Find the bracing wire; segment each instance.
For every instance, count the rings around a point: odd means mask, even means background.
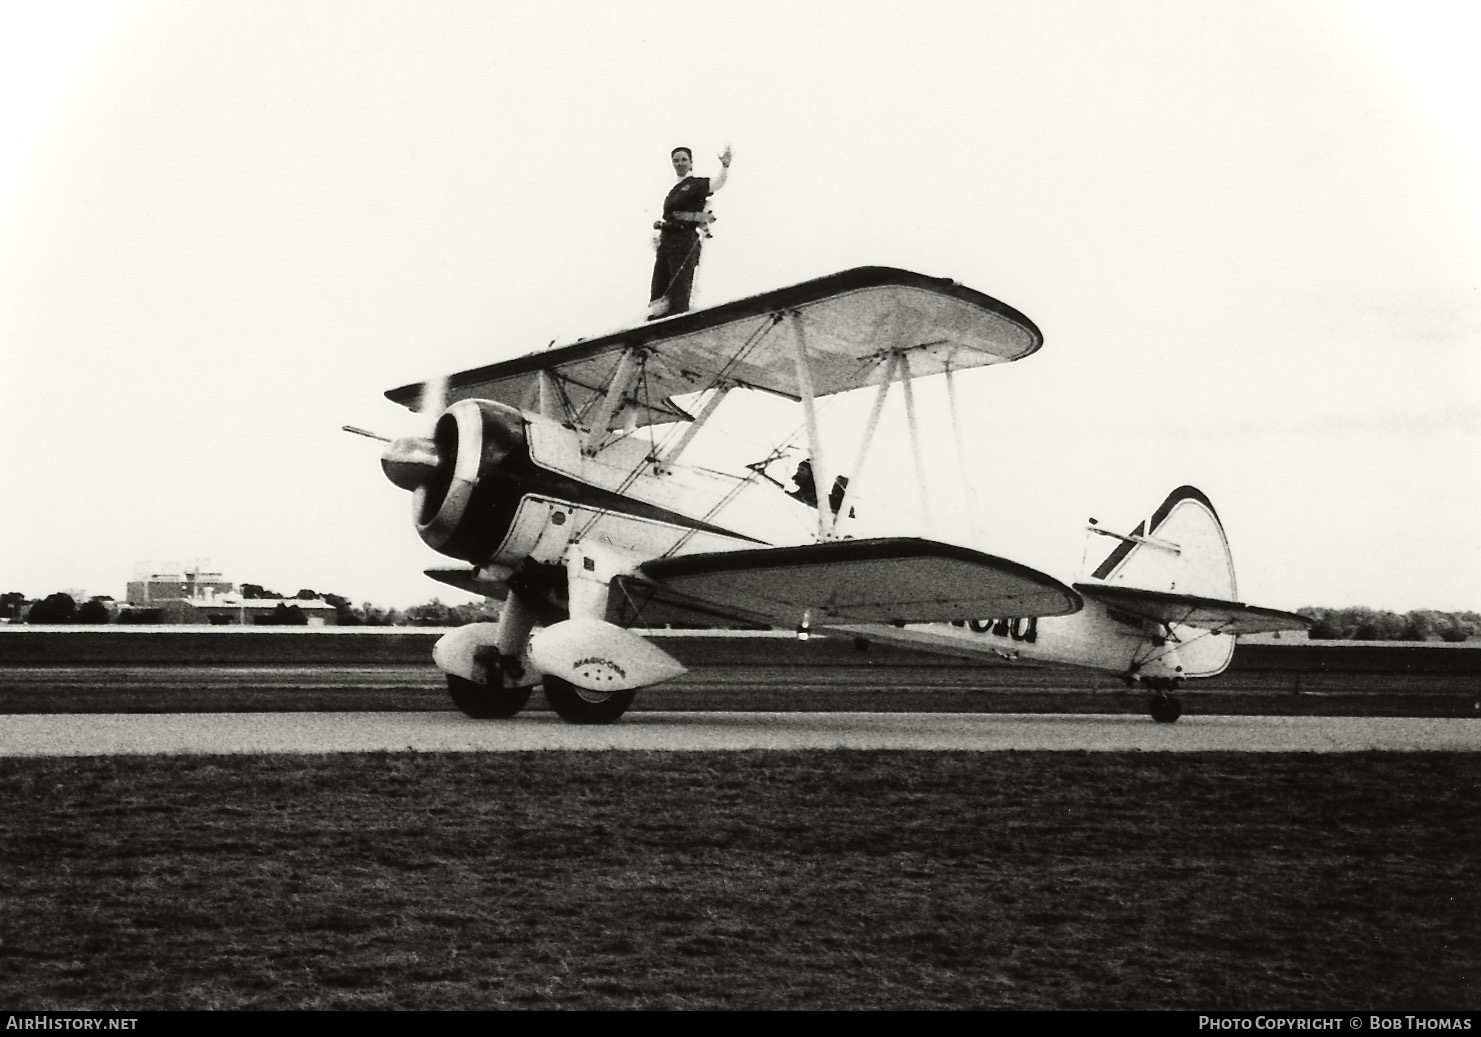
[[[749,467],[746,475],[738,477],[728,491],[707,510],[701,521],[707,525],[748,487],[762,478],[760,471],[795,450],[806,429],[805,419],[772,447],[765,461]],[[731,382],[733,373],[760,345],[772,330],[785,319],[786,311],[778,311],[766,316],[731,353],[715,374],[710,377],[698,393],[714,391]],[[683,433],[683,423],[675,423],[661,436],[655,436],[650,421],[649,426],[650,449],[647,455],[636,463],[625,473],[615,492],[624,493],[635,484],[645,467],[656,462]],[[635,402],[653,415],[652,385],[647,366],[648,352],[640,353]],[[617,369],[615,363],[598,388],[580,409],[579,417],[585,417],[596,399],[611,388]],[[611,509],[598,509],[577,531],[574,539],[580,540]],[[696,528],[685,531],[666,555],[679,551],[700,531]],[[859,357],[854,374],[862,374],[878,358]],[[825,414],[834,408],[838,396],[821,400],[820,412]]]

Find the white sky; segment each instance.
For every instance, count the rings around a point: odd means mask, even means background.
[[[985,501],[986,549],[1075,577],[1086,516],[1127,529],[1183,482],[1203,488],[1225,519],[1245,600],[1272,606],[1481,609],[1481,142],[1478,8],[1464,1],[1230,0],[710,4],[560,3],[338,0],[107,2],[0,0],[0,588],[40,596],[65,587],[120,596],[136,563],[209,560],[233,579],[397,605],[453,595],[419,574],[442,561],[416,539],[407,498],[380,476],[377,445],[337,431],[345,422],[402,434],[412,419],[380,397],[385,389],[641,319],[651,264],[650,225],[672,180],[668,149],[690,144],[704,175],[727,140],[737,152],[696,293],[700,306],[871,263],[957,279],[1026,313],[1045,332],[1044,350],[1020,364],[963,376],[974,477]]]

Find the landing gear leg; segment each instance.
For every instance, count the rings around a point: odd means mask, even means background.
[[[527,679],[522,658],[524,648],[534,624],[534,614],[520,596],[511,591],[503,605],[492,645],[486,644],[474,652],[473,680],[448,671],[447,678],[450,696],[457,707],[468,716],[478,719],[504,719],[514,716],[526,706],[533,692],[534,682]]]
[[[591,544],[573,543],[566,560],[567,570],[569,614],[573,620],[605,621],[612,577],[623,569],[624,560],[610,551]],[[573,724],[604,724],[613,722],[623,715],[634,700],[636,689],[611,691],[586,688],[547,672],[542,680],[545,696],[551,707],[563,720]]]

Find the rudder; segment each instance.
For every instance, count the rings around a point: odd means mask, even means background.
[[[1147,521],[1141,522],[1127,539],[1122,539],[1090,576],[1108,584],[1234,601],[1238,599],[1231,552],[1221,522],[1207,496],[1194,487],[1184,485],[1172,491]]]

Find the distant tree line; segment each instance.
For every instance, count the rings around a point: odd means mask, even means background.
[[[312,589],[300,589],[291,597],[253,583],[243,583],[242,590],[243,599],[322,600],[336,610],[336,623],[341,626],[458,626],[473,622],[489,621],[497,617],[497,607],[491,601],[462,605],[448,605],[434,598],[430,602],[405,609],[383,608],[368,602],[356,606],[343,596],[331,593],[320,593]],[[303,625],[308,619],[294,605],[278,607],[289,615],[276,621],[286,625]]]
[[[343,596],[303,588],[290,597],[249,582],[241,586],[244,600],[279,600],[268,625],[307,625],[307,614],[287,602],[322,600],[334,608],[338,626],[404,627],[449,627],[496,619],[499,607],[491,601],[449,606],[438,599],[404,609],[384,608],[368,602],[356,606]],[[1314,640],[1405,641],[1441,640],[1447,642],[1463,642],[1481,632],[1481,613],[1414,610],[1403,614],[1360,607],[1338,609],[1307,607],[1297,611],[1315,621],[1309,635]],[[80,603],[61,591],[36,600],[14,590],[0,595],[0,621],[39,624],[106,624],[112,622],[116,609],[110,596],[100,594]]]
[[[411,626],[424,627],[459,626],[475,622],[485,622],[497,619],[498,604],[487,600],[468,604],[448,605],[435,598],[428,602],[405,609],[383,608],[368,602],[356,607],[338,595],[324,594],[323,600],[336,608],[336,622],[342,626]]]
[[[345,626],[458,626],[473,622],[491,621],[498,616],[497,604],[487,601],[461,605],[448,605],[437,599],[405,609],[383,608],[368,602],[356,606],[343,596],[303,588],[290,597],[251,583],[241,585],[244,600],[276,600],[280,602],[271,615],[259,621],[269,625],[308,625],[308,615],[291,601],[323,601],[335,609],[337,625]],[[16,590],[0,594],[0,622],[39,624],[107,624],[113,622],[116,610],[112,596],[97,595],[80,604],[69,594],[59,592],[37,599]],[[136,610],[153,612],[152,622],[158,622],[158,610]]]
[[[23,621],[36,624],[105,624],[111,622],[112,612],[107,603],[115,600],[107,595],[95,596],[80,604],[69,594],[57,592],[40,599],[30,599],[22,593],[13,591],[0,594],[0,620],[11,622]]]
[[[1432,610],[1417,610],[1401,614],[1362,607],[1332,609],[1307,607],[1297,611],[1315,621],[1309,633],[1312,640],[1404,641],[1424,641],[1436,638],[1446,642],[1464,642],[1481,630],[1481,616],[1474,612],[1451,613]]]

